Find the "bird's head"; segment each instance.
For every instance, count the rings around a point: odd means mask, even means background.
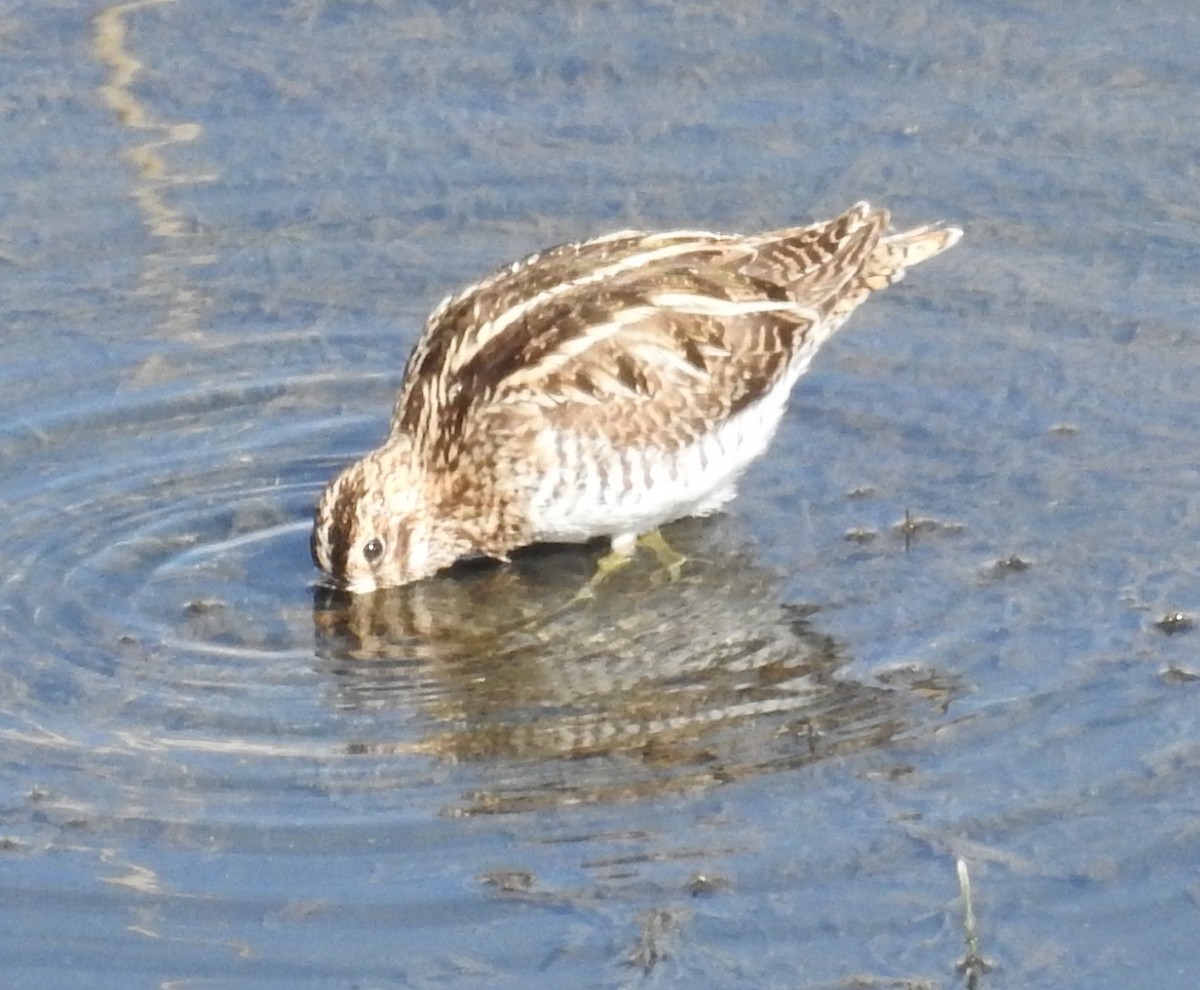
[[[403,585],[429,576],[450,565],[466,551],[438,521],[430,498],[428,473],[417,463],[410,438],[401,434],[339,473],[327,486],[317,506],[310,546],[314,563],[348,591],[361,593]]]

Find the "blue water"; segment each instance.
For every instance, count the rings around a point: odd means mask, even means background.
[[[1198,230],[1200,12],[1191,5],[650,3],[482,5],[168,0],[115,6],[14,0],[0,18],[0,984],[6,987],[465,987],[969,985],[957,859],[970,867],[983,986],[1191,987],[1195,981],[1200,741],[1195,631],[1163,618],[1197,615]],[[946,219],[966,227],[964,242],[862,308],[802,381],[774,445],[725,516],[670,531],[692,562],[675,584],[641,558],[585,607],[563,607],[595,556],[564,549],[349,606],[317,595],[306,543],[311,506],[328,475],[381,438],[404,359],[428,311],[449,291],[530,250],[620,227],[765,228],[827,216],[861,198],[888,205],[901,225]]]

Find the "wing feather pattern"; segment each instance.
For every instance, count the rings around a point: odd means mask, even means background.
[[[761,398],[837,329],[860,299],[847,306],[852,295],[867,296],[887,265],[869,265],[887,227],[888,213],[860,204],[829,222],[741,237],[690,231],[655,234],[624,231],[587,242],[560,246],[512,264],[442,303],[432,315],[406,369],[405,382],[394,412],[392,430],[412,435],[418,451],[431,465],[452,466],[467,434],[486,427],[489,418],[519,409],[543,418],[548,425],[618,442],[633,437],[671,450]]]

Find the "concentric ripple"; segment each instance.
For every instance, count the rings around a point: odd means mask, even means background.
[[[587,551],[533,552],[511,568],[471,568],[409,589],[357,599],[317,594],[306,547],[312,506],[321,485],[368,435],[361,423],[313,417],[363,382],[308,379],[184,385],[98,407],[61,412],[4,439],[25,470],[4,487],[10,510],[5,632],[21,658],[5,674],[26,703],[6,716],[5,739],[29,748],[48,746],[90,768],[92,781],[120,779],[127,801],[131,775],[164,809],[181,789],[194,796],[197,760],[220,791],[238,780],[288,789],[303,779],[340,790],[404,785],[411,767],[449,760],[467,766],[508,765],[503,785],[456,778],[434,800],[442,811],[464,812],[610,800],[721,783],[890,739],[909,724],[911,700],[899,692],[842,681],[838,648],[777,600],[777,582],[712,523],[684,524],[672,536],[693,560],[683,581],[668,581],[651,559],[628,568],[585,605],[572,600],[592,566]],[[189,800],[179,816],[196,818]]]
[[[130,755],[179,751],[311,755],[328,749],[305,738],[305,732],[279,733],[277,719],[313,724],[314,712],[307,530],[313,498],[333,462],[312,456],[311,437],[320,424],[294,413],[331,383],[310,379],[226,385],[186,384],[29,418],[0,438],[6,462],[21,466],[0,488],[6,508],[4,612],[0,617],[9,660],[3,669],[9,696],[23,699],[2,717],[8,759],[19,759],[13,745],[50,748],[91,768],[87,778],[98,783],[111,776],[102,767]],[[147,772],[163,769],[158,756],[133,774],[132,781],[150,787],[163,785]]]

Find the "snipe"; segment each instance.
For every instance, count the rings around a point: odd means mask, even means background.
[[[888,234],[889,213],[861,203],[827,222],[745,236],[688,231],[653,233],[625,231],[553,248],[509,265],[443,301],[430,317],[409,360],[386,441],[331,481],[317,507],[311,546],[315,563],[352,592],[411,583],[473,554],[502,559],[515,548],[538,542],[572,542],[607,536],[617,552],[630,552],[638,536],[678,517],[709,514],[734,497],[737,478],[768,446],[794,384],[822,345],[870,293],[899,281],[906,269],[956,244],[962,230],[938,224]]]

